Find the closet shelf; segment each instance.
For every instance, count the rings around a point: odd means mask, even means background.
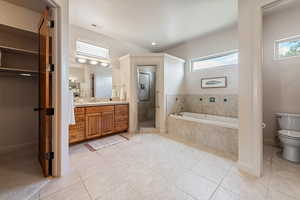
[[[36,55],[40,54],[38,53],[40,52],[36,51],[24,49],[11,47],[0,45],[0,49],[4,51],[8,51],[13,52],[25,54]]]
[[[0,71],[5,72],[10,72],[23,73],[38,74],[38,71],[34,70],[30,70],[18,68],[2,67],[0,67]]]

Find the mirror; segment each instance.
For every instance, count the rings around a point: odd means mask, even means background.
[[[74,92],[75,97],[87,99],[93,98],[100,99],[110,99],[112,96],[112,68],[98,66],[86,65],[85,64],[75,67],[70,67],[70,72],[69,85],[70,89]]]

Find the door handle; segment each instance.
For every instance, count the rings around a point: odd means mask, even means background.
[[[262,127],[263,129],[266,128],[266,124],[264,123],[262,123]]]

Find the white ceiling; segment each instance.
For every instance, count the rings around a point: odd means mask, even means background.
[[[151,50],[162,50],[178,44],[193,38],[197,37],[233,24],[237,21],[237,0],[70,0],[70,22],[75,25],[104,34],[119,39],[131,42]],[[152,41],[158,44],[156,47],[151,46]],[[91,24],[97,24],[96,28],[91,26]]]
[[[265,15],[269,15],[274,13],[279,12],[286,9],[290,9],[291,8],[300,6],[300,1],[298,0],[280,0],[282,1],[278,1],[264,8],[263,13]]]

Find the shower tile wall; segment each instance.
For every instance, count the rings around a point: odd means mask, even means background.
[[[185,96],[183,95],[167,95],[167,113],[168,115],[173,113],[177,113],[185,111]]]
[[[230,94],[226,95],[173,95],[167,96],[167,105],[168,111],[167,109],[168,114],[173,113],[177,113],[183,111],[197,113],[209,114],[230,117],[238,117],[238,95],[233,95]]]

